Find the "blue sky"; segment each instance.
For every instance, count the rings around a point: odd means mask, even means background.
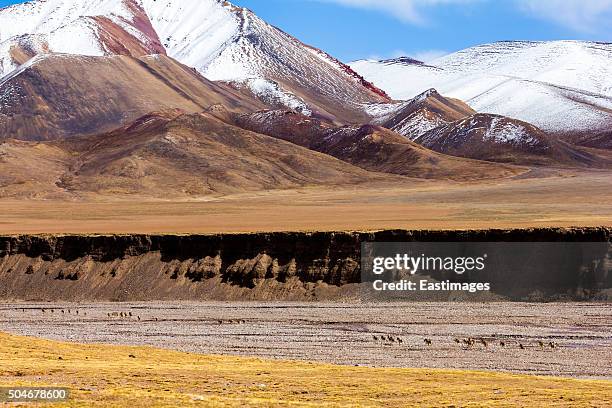
[[[307,43],[321,48],[344,61],[349,61],[362,58],[386,58],[407,55],[426,60],[436,55],[454,51],[478,44],[502,40],[536,40],[577,39],[601,41],[612,41],[612,0],[232,0],[235,4],[250,8],[267,21]],[[16,1],[0,0],[0,7]]]
[[[323,49],[345,61],[370,57],[384,58],[407,54],[425,59],[439,53],[449,52],[484,43],[503,40],[535,40],[578,39],[602,41],[612,41],[612,0],[364,0],[234,0],[235,4],[250,8],[267,21],[294,35],[303,41]]]

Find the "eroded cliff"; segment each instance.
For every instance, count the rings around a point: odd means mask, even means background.
[[[601,242],[610,243],[611,228],[597,228],[500,230],[449,231],[405,231],[294,233],[191,235],[48,235],[0,237],[0,300],[64,300],[75,301],[98,300],[124,301],[141,300],[359,300],[361,242],[397,242],[412,241],[435,242]],[[607,299],[612,282],[608,269],[582,273],[562,279],[554,268],[523,277],[522,289],[533,283],[533,293],[545,294],[541,301],[562,297],[568,299]],[[529,294],[515,291],[517,276],[497,274],[485,277],[495,281],[495,296],[517,300],[527,300]]]

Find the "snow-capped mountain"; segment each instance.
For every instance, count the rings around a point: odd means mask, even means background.
[[[550,42],[501,42],[474,47],[439,58],[427,64],[405,58],[381,61],[357,61],[351,64],[352,68],[397,99],[409,99],[429,88],[435,88],[445,96],[461,99],[477,111],[503,115],[529,122],[549,132],[582,132],[609,128],[612,123],[612,44],[575,41],[554,41]]]
[[[462,101],[443,97],[434,89],[430,89],[410,100],[384,104],[371,104],[366,108],[369,114],[373,117],[372,124],[379,125],[392,130],[412,140],[433,129],[470,116],[477,113]]]
[[[495,114],[477,113],[462,101],[442,96],[433,88],[410,100],[387,104],[371,105],[368,109],[374,118],[372,122],[394,131],[423,146],[438,152],[450,155],[494,162],[527,165],[598,166],[607,161],[593,156],[580,147],[572,146],[568,143],[550,135],[530,123]],[[592,140],[592,147],[604,147],[599,137]],[[580,145],[589,146],[586,142]]]
[[[416,142],[433,150],[447,154],[490,161],[527,165],[543,165],[547,164],[581,166],[596,166],[598,159],[587,152],[550,136],[531,124],[502,116],[491,114],[477,114],[470,117],[432,129],[415,139]]]
[[[111,54],[119,54],[137,56],[166,53],[152,27],[148,18],[139,2],[125,0],[70,1],[54,0],[37,0],[11,6],[0,10],[0,76],[5,75],[35,55],[47,52],[65,53],[92,56],[99,56]]]
[[[46,52],[57,52],[95,56],[119,54],[137,57],[148,54],[166,54],[186,65],[194,68],[211,80],[232,82],[250,91],[268,103],[330,118],[348,121],[365,120],[367,116],[363,111],[363,104],[389,102],[387,95],[367,82],[349,67],[325,53],[307,45],[265,22],[250,11],[221,0],[36,0],[0,9],[0,76],[6,75],[35,55]]]
[[[144,5],[170,56],[197,69],[210,80],[246,82],[257,94],[268,86],[260,81],[273,82],[283,88],[290,88],[296,101],[313,99],[312,91],[313,87],[322,95],[332,99],[340,98],[346,103],[355,104],[389,100],[384,93],[367,83],[347,66],[322,51],[306,45],[293,37],[268,24],[247,9],[235,7],[227,2],[216,0],[191,1],[173,0],[158,1],[152,0],[143,0]]]

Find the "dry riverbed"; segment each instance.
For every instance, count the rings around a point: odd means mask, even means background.
[[[82,343],[102,343],[126,345],[146,345],[195,353],[260,357],[277,359],[314,361],[355,366],[438,368],[503,371],[530,374],[612,379],[612,311],[610,304],[562,303],[535,304],[519,303],[418,303],[398,304],[282,303],[197,303],[191,302],[171,303],[149,302],[145,303],[45,304],[21,303],[0,305],[0,332]],[[467,338],[474,338],[474,345],[463,344]]]

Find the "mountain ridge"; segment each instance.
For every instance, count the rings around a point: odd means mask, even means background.
[[[174,109],[150,113],[110,132],[56,140],[38,142],[9,139],[0,140],[0,198],[79,200],[132,198],[183,199],[256,191],[278,190],[314,186],[358,185],[366,183],[408,183],[417,181],[388,174],[370,172],[335,158],[288,142],[233,126],[207,113],[189,113]]]
[[[267,103],[279,107],[295,109],[331,120],[354,123],[368,121],[362,104],[390,101],[389,97],[343,63],[317,48],[306,45],[292,36],[266,23],[249,10],[221,0],[105,0],[94,3],[84,0],[34,0],[30,2],[0,9],[0,77],[7,74],[24,60],[14,56],[33,56],[40,53],[51,52],[97,56],[117,54],[135,57],[151,54],[167,54],[183,64],[193,67],[210,80],[230,82],[246,89]]]
[[[368,110],[373,117],[372,124],[379,125],[394,131],[413,141],[426,132],[435,128],[475,114],[477,112],[460,100],[444,97],[432,88],[407,101],[403,101],[392,104],[369,105]]]
[[[235,119],[236,124],[245,129],[275,137],[337,158],[369,171],[386,173],[419,178],[453,180],[457,181],[491,179],[516,176],[524,172],[523,168],[475,160],[458,158],[433,151],[409,140],[403,136],[388,129],[370,124],[364,125],[336,127],[293,111],[262,111],[254,113],[238,115]]]
[[[406,64],[401,60],[374,61],[370,60],[355,61],[349,65],[368,80],[385,89],[396,99],[408,99],[428,88],[435,88],[444,95],[461,99],[479,112],[503,115],[531,123],[550,133],[574,133],[583,134],[608,129],[612,124],[612,67],[609,62],[612,58],[612,43],[580,41],[549,41],[543,42],[507,41],[476,46],[441,57],[425,64]]]
[[[569,41],[546,42],[504,42],[482,45],[441,57],[427,64],[407,57],[378,61],[360,61],[355,69],[319,49],[306,44],[259,18],[252,11],[221,0],[103,0],[93,3],[86,0],[35,0],[0,10],[0,68],[9,72],[0,78],[0,137],[37,141],[52,140],[111,132],[125,125],[138,126],[153,112],[176,110],[186,114],[206,114],[233,127],[235,118],[248,118],[242,127],[321,152],[369,170],[417,177],[473,179],[462,166],[467,162],[442,155],[522,165],[587,165],[598,161],[587,152],[549,138],[555,129],[541,128],[507,115],[480,112],[453,95],[473,91],[477,93],[466,100],[479,106],[486,99],[509,104],[552,120],[587,126],[598,123],[597,136],[577,137],[565,128],[566,138],[594,149],[607,146],[606,117],[612,121],[612,98],[600,93],[612,92],[612,81],[601,75],[612,70],[600,63],[612,54],[612,44]],[[574,59],[582,54],[590,56],[592,65],[602,68],[587,75],[585,89],[574,88],[566,72],[580,68]],[[395,100],[368,79],[381,75],[394,86],[392,96],[406,95],[419,88],[416,98]],[[283,132],[297,132],[288,136],[259,122],[265,112]],[[482,171],[482,177],[489,178],[517,170],[498,166],[491,176]],[[299,126],[309,118],[314,122],[309,133]],[[442,80],[442,91],[422,87]],[[488,165],[471,163],[480,169]],[[570,56],[558,51],[571,50]]]

